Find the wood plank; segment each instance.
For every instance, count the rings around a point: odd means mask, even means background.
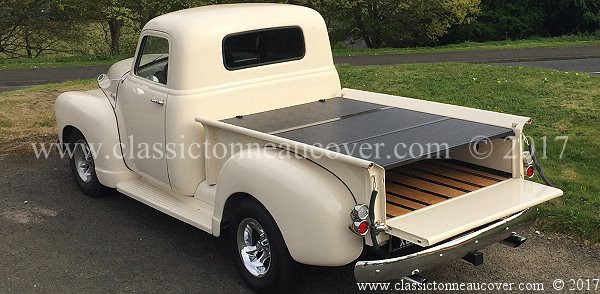
[[[466,183],[443,177],[431,174],[407,167],[405,168],[403,167],[392,170],[392,172],[397,172],[418,177],[439,183],[465,190],[469,192],[482,188],[474,184]]]
[[[478,185],[485,187],[497,183],[496,181],[474,175],[458,171],[441,166],[426,163],[422,162],[417,162],[410,165],[409,166],[416,168],[422,171],[426,171],[432,173],[446,176]]]
[[[441,160],[426,160],[400,167],[386,172],[386,187],[387,191],[386,200],[387,217],[392,218],[438,203],[445,201],[449,198],[453,198],[495,184],[509,178],[479,170],[472,167],[462,165],[458,162]]]
[[[387,204],[386,207],[386,214],[392,215],[395,216],[393,217],[398,216],[411,212],[411,210],[410,210],[396,206],[391,204]]]
[[[426,207],[428,205],[426,205],[416,202],[402,198],[396,196],[392,194],[387,194],[385,199],[389,202],[391,202],[407,207],[414,209],[418,209]]]
[[[432,160],[433,163],[438,165],[442,165],[446,167],[456,169],[470,173],[474,173],[488,178],[494,179],[497,181],[502,181],[507,179],[507,178],[494,174],[472,168],[465,165],[461,165],[455,162],[452,162],[444,160]]]
[[[436,196],[435,195],[423,192],[406,187],[395,184],[391,182],[386,182],[386,191],[393,193],[412,199],[426,203],[430,205],[444,201],[446,199],[442,197]]]
[[[414,187],[419,189],[424,190],[442,195],[451,198],[463,195],[466,193],[460,190],[455,189],[426,181],[394,173],[387,173],[387,178],[395,182],[400,183]]]

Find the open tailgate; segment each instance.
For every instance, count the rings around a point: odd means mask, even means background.
[[[539,204],[562,195],[562,191],[558,189],[522,179],[509,179],[491,186],[477,190],[459,197],[420,209],[404,215],[389,219],[386,223],[390,229],[389,234],[403,239],[424,247],[430,246],[460,234]]]

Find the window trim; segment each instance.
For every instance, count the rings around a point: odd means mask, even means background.
[[[224,37],[221,44],[222,50],[222,56],[223,66],[229,71],[234,71],[264,66],[287,62],[295,61],[304,59],[306,56],[306,40],[305,35],[303,29],[299,26],[283,26],[281,27],[275,27],[260,29],[246,31],[229,34]],[[299,57],[284,59],[268,62],[243,66],[232,68],[228,66],[226,61],[225,42],[228,38],[247,34],[265,32],[278,30],[283,29],[299,29],[302,37],[303,50],[303,54]]]
[[[157,32],[156,34],[152,32],[149,32],[142,35],[141,38],[139,47],[136,53],[135,59],[135,63],[134,63],[132,72],[135,77],[152,83],[164,87],[168,87],[169,80],[167,78],[167,84],[163,84],[159,82],[156,82],[147,78],[143,77],[138,74],[139,64],[141,63],[141,59],[143,55],[143,51],[148,37],[152,37],[164,39],[168,42],[169,54],[168,58],[170,59],[171,51],[171,41],[168,35]]]

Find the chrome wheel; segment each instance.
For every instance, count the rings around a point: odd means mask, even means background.
[[[246,218],[240,222],[237,232],[237,245],[240,256],[245,267],[249,273],[258,278],[264,277],[268,273],[271,263],[271,250],[268,238],[262,226],[255,220],[250,218]]]
[[[74,147],[73,158],[75,165],[76,171],[80,178],[83,182],[87,183],[91,182],[93,177],[92,175],[94,168],[94,164],[91,152],[88,145],[84,140],[81,139],[76,142]]]

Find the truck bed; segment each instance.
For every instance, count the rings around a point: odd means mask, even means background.
[[[315,102],[247,115],[242,114],[219,122],[220,127],[231,126],[253,130],[253,137],[268,133],[266,140],[282,139],[281,142],[292,141],[323,148],[347,155],[344,160],[358,158],[365,162],[374,162],[385,169],[385,179],[385,211],[385,223],[388,228],[388,234],[423,247],[431,246],[460,234],[524,210],[561,195],[561,190],[532,182],[508,173],[469,163],[447,159],[432,159],[444,157],[446,150],[471,144],[477,136],[492,139],[515,135],[511,129],[468,120],[467,116],[456,114],[461,109],[453,108],[449,112],[464,119],[451,118],[440,114],[440,109],[434,109],[438,114],[427,113],[428,107],[409,109],[339,97]],[[396,146],[429,145],[429,149],[398,156]],[[362,144],[379,145],[378,156],[360,157]],[[210,126],[211,122],[196,118],[200,122]],[[522,123],[524,118],[516,118]]]
[[[355,157],[372,161],[385,168],[390,169],[410,163],[433,154],[470,143],[475,137],[482,136],[492,139],[512,135],[511,129],[404,109],[339,97],[248,115],[243,115],[223,120],[222,122],[242,127],[311,145],[316,145],[334,151]],[[425,145],[430,144],[429,153],[424,152],[403,157],[395,156],[395,146],[402,144],[409,146],[415,143]],[[382,144],[379,158],[361,158],[360,148],[352,148],[352,145],[359,146],[364,143],[371,144]]]
[[[500,182],[510,178],[510,174],[504,172],[481,167],[455,160],[424,160],[390,170],[386,174],[386,213],[388,218],[397,217],[428,206],[433,205]]]

